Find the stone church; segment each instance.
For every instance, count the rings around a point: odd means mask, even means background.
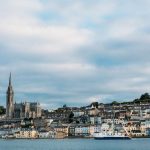
[[[9,81],[8,90],[7,88],[6,105],[6,115],[7,119],[18,118],[37,118],[41,117],[41,110],[40,103],[36,102],[29,102],[17,103],[15,102],[14,104],[14,93],[11,80],[11,75],[10,73]]]

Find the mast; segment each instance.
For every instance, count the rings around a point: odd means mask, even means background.
[[[112,124],[113,136],[115,133],[115,129],[114,131],[115,122],[114,120],[115,114],[113,106],[114,107],[112,104],[112,120],[113,120]]]

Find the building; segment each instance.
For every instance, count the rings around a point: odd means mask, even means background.
[[[92,125],[89,127],[89,132],[90,136],[93,136],[95,132],[96,133],[100,132],[101,129],[100,126]]]
[[[68,136],[71,136],[69,137],[74,136],[75,136],[75,130],[76,124],[70,124],[69,127],[68,132]]]
[[[54,139],[55,137],[55,131],[53,129],[45,130],[47,129],[43,129],[39,131],[38,132],[38,137],[44,139]]]
[[[37,118],[41,117],[41,110],[40,103],[36,102],[32,102],[16,103],[14,105],[14,93],[11,81],[11,75],[10,73],[9,81],[8,90],[7,88],[6,105],[6,117],[7,119],[18,118],[22,118],[20,119],[27,118]]]
[[[24,138],[27,139],[25,138],[30,139],[38,138],[38,131],[37,131],[33,129],[28,128],[26,129],[22,129],[18,132],[15,133],[15,137],[18,138]]]
[[[6,117],[9,119],[13,118],[14,110],[14,93],[13,88],[11,82],[11,74],[10,72],[9,83],[6,95]]]
[[[79,125],[75,127],[75,136],[89,136],[90,134],[90,126],[88,125],[81,124],[83,125]]]
[[[43,139],[47,138],[45,139],[49,138],[49,132],[45,130],[42,130],[38,132],[38,137]]]
[[[89,115],[90,120],[90,124],[94,125],[97,124],[101,124],[102,123],[101,118],[100,116],[95,116],[91,115],[90,117]]]
[[[55,138],[57,139],[61,139],[66,138],[66,134],[64,132],[60,131],[59,131],[55,133]]]
[[[64,125],[60,126],[58,126],[54,127],[54,129],[56,133],[56,138],[62,138],[63,136],[63,138],[68,136],[68,126]]]
[[[95,116],[99,114],[99,110],[96,108],[87,108],[85,113],[87,114],[85,115],[91,115]]]
[[[48,123],[46,119],[40,118],[35,118],[34,120],[34,124],[35,128],[44,128],[48,126]]]
[[[37,118],[41,117],[41,110],[40,103],[36,102],[25,102],[23,103],[15,103],[14,106],[14,118]]]
[[[83,110],[77,109],[79,110],[73,110],[74,117],[79,117],[83,115],[84,115],[85,112]]]

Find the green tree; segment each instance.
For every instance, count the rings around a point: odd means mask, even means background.
[[[72,111],[69,116],[69,123],[72,123],[73,121],[74,113]]]
[[[67,105],[65,104],[64,103],[63,108],[67,108]]]
[[[0,115],[6,114],[5,113],[6,111],[4,107],[2,106],[0,106]]]
[[[92,106],[92,105],[97,108],[98,108],[98,102],[94,102],[90,105]]]
[[[116,102],[118,101],[114,101],[110,104],[113,105],[119,105],[121,103]]]
[[[150,99],[150,95],[147,93],[141,95],[140,100],[145,100]]]

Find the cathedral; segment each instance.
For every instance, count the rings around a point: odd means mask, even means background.
[[[9,85],[7,91],[6,106],[6,117],[10,119],[13,118],[14,110],[14,100],[13,102],[14,98],[14,93],[11,82],[11,75],[10,73],[9,81]]]
[[[11,76],[11,75],[10,73],[9,82],[8,88],[6,94],[7,95],[6,98],[6,115],[7,119],[18,118],[22,119],[25,118],[37,118],[41,117],[41,108],[39,103],[37,102],[29,102],[17,103],[15,102],[14,104],[14,93],[12,85]]]

